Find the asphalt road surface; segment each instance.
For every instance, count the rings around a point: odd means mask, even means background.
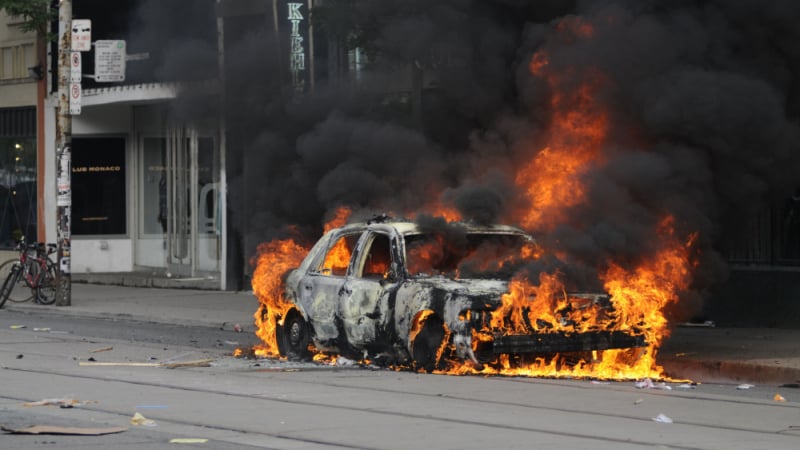
[[[173,449],[183,447],[224,449],[257,448],[296,449],[321,448],[405,449],[416,448],[441,449],[545,448],[574,449],[678,448],[695,449],[800,449],[800,389],[759,386],[741,390],[735,385],[704,384],[696,386],[667,385],[670,389],[640,389],[632,382],[603,382],[491,377],[453,377],[350,366],[232,358],[232,350],[258,342],[254,335],[207,328],[146,324],[135,322],[43,317],[0,310],[0,422],[6,429],[19,429],[34,425],[102,429],[121,426],[125,431],[97,436],[5,434],[0,437],[2,449],[61,448]],[[165,364],[211,359],[210,366],[168,368]],[[136,412],[153,423],[135,425],[130,422]],[[170,443],[174,439],[201,439],[204,443]],[[56,405],[24,406],[44,399]],[[777,393],[787,401],[774,400]]]

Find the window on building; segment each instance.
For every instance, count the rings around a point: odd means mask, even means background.
[[[20,45],[10,46],[0,48],[0,79],[6,80],[13,79],[23,79],[29,77],[28,68],[35,65],[35,49],[33,44],[24,44]]]
[[[24,107],[20,108],[0,108],[0,248],[12,248],[22,235],[30,242],[36,241],[37,233],[37,146],[35,136],[36,128],[34,107]]]
[[[800,187],[791,195],[787,195],[784,201],[763,208],[759,213],[755,214],[742,226],[737,234],[728,236],[722,244],[728,260],[732,263],[746,266],[750,265],[767,266],[800,266]]]

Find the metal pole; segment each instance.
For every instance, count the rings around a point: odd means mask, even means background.
[[[56,306],[71,306],[71,297],[70,255],[71,251],[70,239],[71,211],[71,153],[72,123],[70,113],[70,91],[69,93],[72,8],[71,0],[61,0],[59,4],[59,39],[58,62],[58,103],[56,133],[56,189],[57,273]]]

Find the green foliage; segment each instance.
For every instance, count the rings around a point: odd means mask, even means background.
[[[22,26],[23,31],[34,31],[41,35],[46,35],[51,21],[57,20],[57,9],[51,7],[51,0],[0,0],[0,9],[4,10],[11,16],[23,18],[25,21]]]

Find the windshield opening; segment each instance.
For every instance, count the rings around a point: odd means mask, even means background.
[[[532,253],[533,241],[523,235],[492,233],[470,233],[456,237],[451,237],[436,233],[408,235],[405,237],[406,249],[406,266],[409,276],[414,277],[445,276],[450,278],[485,279],[510,278]]]

